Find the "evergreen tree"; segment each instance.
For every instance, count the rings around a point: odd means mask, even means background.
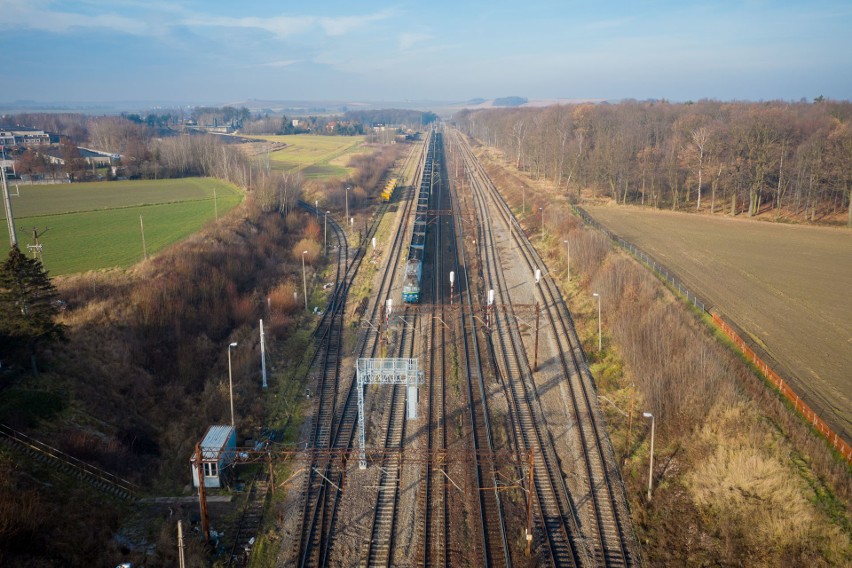
[[[55,318],[59,309],[56,303],[57,295],[56,290],[39,260],[28,258],[15,246],[10,249],[7,259],[0,266],[0,341],[3,359],[29,355],[34,373],[38,373],[35,357],[36,346],[40,343],[64,338],[64,326],[55,322]]]

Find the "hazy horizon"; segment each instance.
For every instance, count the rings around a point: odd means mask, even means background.
[[[852,4],[835,0],[820,2],[723,1],[690,5],[667,0],[638,4],[620,1],[596,4],[542,0],[520,3],[490,2],[481,6],[440,1],[428,4],[375,2],[290,5],[263,2],[137,1],[0,0],[9,89],[0,98],[6,105],[22,100],[57,106],[121,102],[225,103],[252,100],[287,101],[432,101],[451,102],[516,95],[532,99],[788,100],[825,98],[845,100],[852,98]]]

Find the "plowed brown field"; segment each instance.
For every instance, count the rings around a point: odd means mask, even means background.
[[[724,317],[735,323],[774,360],[776,371],[788,378],[796,391],[848,442],[852,436],[852,231],[845,229],[791,225],[615,206],[584,207],[596,219],[612,231],[635,244],[673,271],[691,289]]]

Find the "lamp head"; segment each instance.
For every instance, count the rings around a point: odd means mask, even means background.
[[[600,297],[599,293],[593,293],[593,297]]]
[[[230,348],[237,347],[238,343],[237,342],[233,342],[229,344],[229,346]]]
[[[654,417],[652,413],[647,412],[643,412],[643,416],[646,418],[652,418]]]

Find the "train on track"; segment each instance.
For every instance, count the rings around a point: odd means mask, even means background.
[[[394,193],[398,185],[398,178],[391,178],[387,183],[381,195],[382,201],[385,202],[389,202],[393,196]]]
[[[418,199],[413,228],[405,270],[402,293],[402,300],[406,303],[419,303],[421,298],[421,285],[426,233],[428,210],[437,170],[436,152],[440,150],[441,134],[433,131],[430,136],[418,195]]]

